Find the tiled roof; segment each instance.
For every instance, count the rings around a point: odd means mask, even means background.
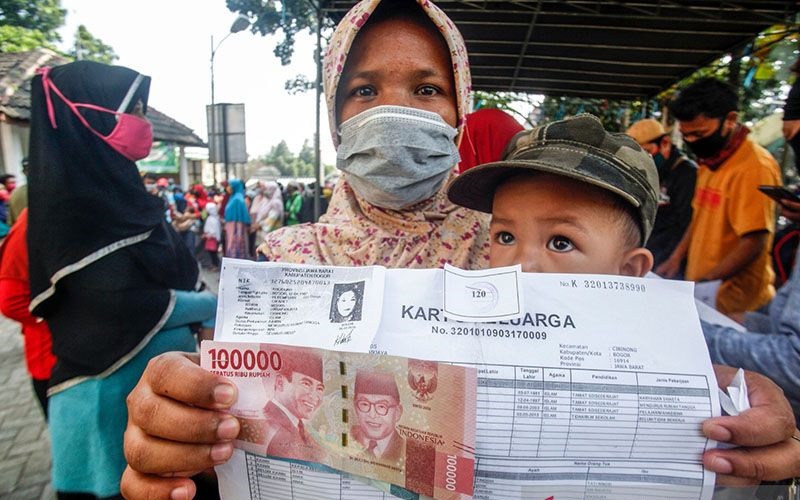
[[[54,66],[70,62],[70,60],[48,49],[38,49],[33,51],[16,53],[0,53],[0,113],[15,120],[30,121],[30,82],[37,68],[46,65]],[[191,129],[148,105],[147,117],[151,121],[155,140],[173,142],[180,145],[204,147],[207,145]]]
[[[188,127],[148,105],[147,114],[148,121],[152,122],[154,139],[158,141],[162,141],[173,142],[185,146],[189,146],[206,147],[206,144]]]
[[[10,118],[26,121],[30,121],[30,82],[35,73],[36,69],[44,65],[60,65],[70,61],[48,49],[38,49],[33,51],[16,53],[0,53],[0,113],[4,114]]]

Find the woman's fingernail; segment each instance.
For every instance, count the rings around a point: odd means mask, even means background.
[[[229,405],[233,403],[233,399],[235,394],[235,390],[232,385],[228,384],[221,384],[216,386],[214,390],[214,399],[217,404],[224,405]]]
[[[190,500],[189,498],[188,489],[185,487],[179,487],[172,490],[170,494],[171,500]]]
[[[733,472],[733,467],[732,463],[728,460],[724,458],[718,456],[713,458],[710,465],[709,469],[716,473],[723,474],[729,474]]]
[[[239,425],[235,418],[236,417],[227,417],[221,421],[217,428],[217,436],[221,439],[227,440],[231,440],[237,437],[239,432]]]
[[[210,458],[217,464],[224,462],[229,459],[232,454],[233,447],[232,443],[220,443],[212,446],[210,454]]]
[[[725,427],[718,425],[708,425],[706,428],[706,435],[711,439],[722,442],[730,442],[733,436],[730,430]]]

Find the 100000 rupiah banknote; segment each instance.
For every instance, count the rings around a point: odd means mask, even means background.
[[[476,372],[473,368],[385,355],[363,354],[272,344],[216,342],[207,341],[202,344],[201,366],[233,381],[238,387],[240,397],[230,412],[240,418],[243,427],[235,446],[248,452],[319,463],[342,471],[401,486],[409,490],[438,499],[463,499],[472,497],[473,485],[476,415]]]

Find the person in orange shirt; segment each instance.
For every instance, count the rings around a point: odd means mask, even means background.
[[[56,360],[51,350],[52,343],[50,331],[46,323],[29,312],[30,298],[30,283],[28,270],[27,223],[27,208],[22,211],[0,249],[0,312],[8,318],[21,323],[24,337],[24,349],[27,368],[32,380],[34,391],[46,418],[48,414],[47,409],[47,390],[51,373]]]
[[[781,185],[780,168],[769,152],[749,138],[749,129],[738,121],[738,97],[732,86],[713,78],[704,78],[684,89],[670,105],[671,112],[679,121],[679,129],[688,147],[698,159],[699,167],[693,203],[693,218],[680,243],[670,257],[655,271],[667,279],[676,275],[683,257],[687,258],[686,279],[694,281],[722,280],[716,300],[716,309],[726,314],[755,310],[768,303],[775,293],[773,285],[774,276],[769,255],[775,228],[776,206],[772,200],[758,191],[758,185]]]

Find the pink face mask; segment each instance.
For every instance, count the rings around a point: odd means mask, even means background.
[[[118,111],[115,111],[88,103],[75,103],[66,98],[53,83],[49,77],[50,67],[43,67],[36,72],[42,75],[42,81],[45,93],[49,117],[53,128],[57,128],[54,109],[50,93],[51,89],[59,97],[60,97],[78,118],[84,126],[105,142],[113,149],[131,161],[136,161],[147,157],[151,149],[153,141],[152,126],[149,121],[140,117],[122,112],[128,105],[142,79],[141,75],[137,76],[127,93]],[[116,125],[109,135],[103,135],[92,127],[80,112],[79,108],[91,109],[116,115],[118,120]]]

